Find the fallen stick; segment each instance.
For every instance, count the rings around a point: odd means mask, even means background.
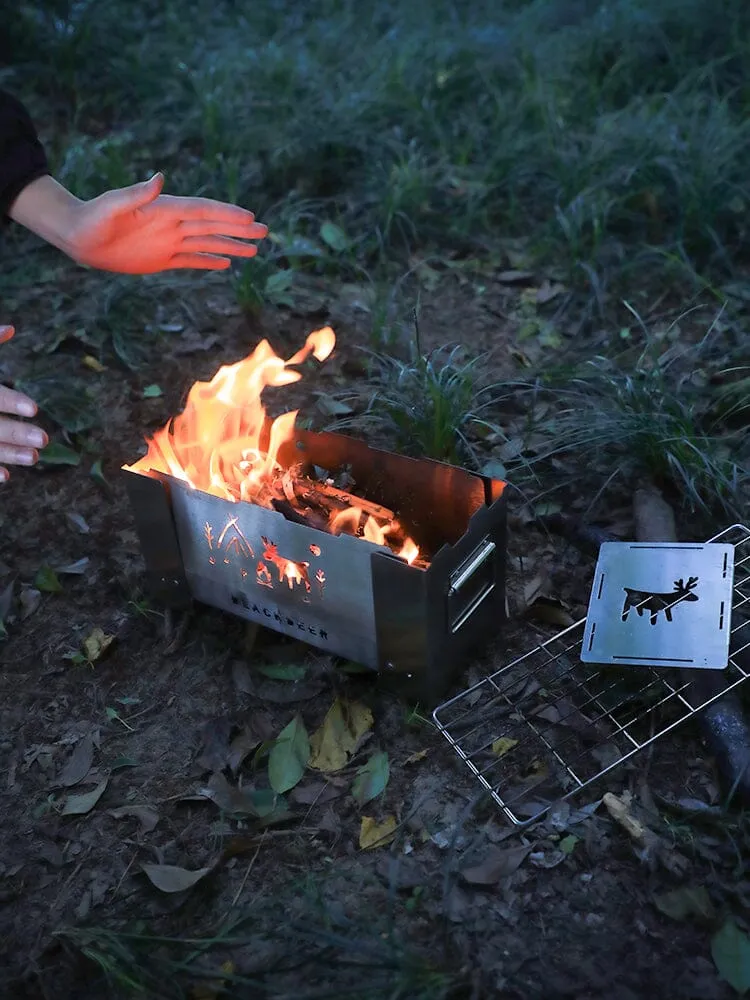
[[[734,692],[730,692],[700,712],[698,722],[709,749],[715,759],[720,778],[728,793],[738,797],[744,805],[750,803],[750,728],[744,714],[741,702]],[[634,511],[637,542],[677,542],[674,513],[659,492],[654,489],[637,489],[634,498]],[[701,703],[717,695],[723,686],[722,676],[705,672],[692,681],[690,687]]]

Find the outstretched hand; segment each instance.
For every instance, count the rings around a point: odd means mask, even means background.
[[[79,202],[72,214],[69,227],[64,237],[64,249],[75,261],[102,270],[132,274],[147,274],[175,268],[224,269],[230,266],[230,257],[253,257],[257,251],[256,245],[244,241],[262,239],[267,233],[267,227],[254,221],[254,214],[237,206],[199,197],[175,197],[161,194],[165,178],[159,172],[148,181],[107,192],[89,201]]]
[[[33,425],[2,416],[0,420],[0,462],[10,464],[29,466],[34,465],[38,459],[38,449],[47,445],[47,436],[43,430]],[[0,385],[0,413],[32,418],[37,412],[37,407],[33,400],[21,393]],[[14,327],[0,325],[0,344],[10,341],[14,334]],[[0,464],[0,482],[6,481],[9,477],[8,469]]]

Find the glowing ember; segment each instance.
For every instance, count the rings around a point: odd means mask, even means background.
[[[312,355],[320,362],[329,357],[335,345],[335,334],[329,326],[310,333],[303,348],[286,361],[277,356],[266,339],[260,342],[251,356],[235,364],[221,367],[210,382],[196,382],[191,388],[184,411],[147,440],[148,454],[126,469],[148,475],[151,471],[168,474],[199,490],[233,502],[245,501],[269,508],[282,499],[296,511],[304,507],[302,497],[309,496],[313,484],[294,469],[283,469],[276,460],[281,445],[293,438],[297,411],[285,413],[271,422],[267,450],[260,447],[267,417],[260,396],[266,387],[279,387],[299,381],[301,373],[290,369]],[[419,549],[411,538],[406,537],[391,511],[335,489],[330,482],[318,485],[337,507],[326,515],[325,525],[331,533],[360,536],[378,545],[386,546],[410,564],[419,557]],[[302,583],[308,590],[307,563],[293,563],[267,552],[263,554],[276,564],[280,580],[286,578],[289,584]],[[251,548],[240,532],[233,543],[237,551]]]

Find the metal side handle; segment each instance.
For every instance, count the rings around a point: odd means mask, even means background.
[[[448,612],[448,623],[452,634],[457,633],[495,588],[494,563],[491,559],[496,550],[496,543],[486,538],[450,576],[447,594]]]

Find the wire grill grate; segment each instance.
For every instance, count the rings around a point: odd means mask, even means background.
[[[535,821],[553,805],[576,794],[744,682],[750,675],[750,528],[735,524],[710,540],[735,546],[735,558],[730,655],[727,670],[713,674],[721,681],[709,690],[695,682],[696,671],[668,672],[651,668],[599,668],[579,661],[586,620],[579,621],[436,708],[432,716],[443,735],[513,824],[522,825]]]

